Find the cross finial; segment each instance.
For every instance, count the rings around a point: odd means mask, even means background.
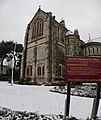
[[[91,42],[92,42],[91,37],[89,32],[88,37],[89,35],[88,43]]]
[[[89,36],[89,40],[91,40],[90,33],[87,35]]]
[[[41,7],[41,5],[39,5],[39,10]]]

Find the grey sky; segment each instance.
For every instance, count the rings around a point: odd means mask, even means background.
[[[47,12],[51,12],[56,16],[56,20],[59,22],[61,19],[61,18],[65,20],[67,28],[71,30],[72,32],[74,29],[78,29],[82,40],[87,41],[88,39],[88,34],[90,33],[91,38],[101,37],[101,0],[0,0],[0,42],[3,38],[3,40],[13,40],[18,42],[23,43],[25,31],[27,25],[31,20],[38,9],[39,5],[41,5],[41,9]],[[100,41],[101,39],[100,40],[98,39],[97,41]]]

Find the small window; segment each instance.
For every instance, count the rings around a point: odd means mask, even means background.
[[[32,66],[30,66],[30,76],[32,76]]]
[[[38,76],[42,75],[41,74],[41,66],[38,66],[37,71]]]
[[[37,21],[37,37],[39,34],[39,30],[40,32],[39,25],[39,21]]]
[[[27,67],[27,76],[29,76],[29,67]]]
[[[87,55],[87,49],[85,49],[85,55]]]
[[[62,66],[60,64],[58,68],[59,76],[62,76]]]
[[[42,75],[44,75],[44,70],[45,72],[44,67],[44,66],[42,66]]]
[[[88,55],[90,55],[90,48],[88,48]]]
[[[93,48],[93,55],[95,52],[95,50],[93,46],[92,50]]]

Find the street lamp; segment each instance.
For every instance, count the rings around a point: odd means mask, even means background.
[[[14,77],[14,70],[15,60],[15,56],[16,46],[17,42],[16,44],[15,42],[14,51],[13,50],[14,54],[12,54],[12,68],[11,81],[11,86],[13,86],[14,80],[13,81]]]
[[[12,68],[11,81],[11,86],[13,86],[13,83],[14,79],[13,81],[14,74],[13,76],[14,70],[14,55],[11,56],[13,56],[12,61]]]

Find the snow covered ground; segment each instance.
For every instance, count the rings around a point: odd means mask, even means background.
[[[0,82],[0,106],[3,107],[14,110],[18,111],[22,111],[35,112],[39,114],[60,114],[64,115],[65,105],[65,101],[66,95],[62,94],[59,94],[48,91],[54,87],[52,86],[37,86],[17,85],[11,86],[9,83],[5,82]],[[93,101],[93,99],[91,98],[79,97],[75,96],[71,96],[70,113],[70,115],[80,119],[81,118],[85,119],[88,117],[90,117]],[[98,112],[98,116],[101,117],[101,100],[100,103]]]

